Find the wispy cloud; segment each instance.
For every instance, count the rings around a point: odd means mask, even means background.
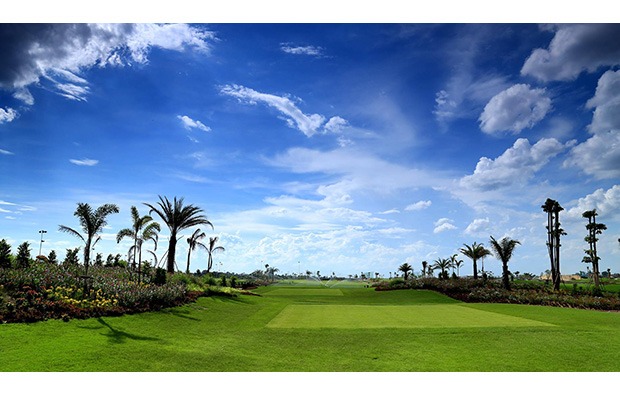
[[[306,46],[295,46],[289,43],[281,43],[280,47],[283,52],[291,54],[300,55],[308,55],[318,57],[323,57],[323,47],[311,46],[312,45]]]
[[[232,85],[226,85],[220,88],[220,93],[237,98],[241,102],[252,104],[262,103],[274,108],[284,115],[288,126],[298,130],[310,137],[318,133],[324,133],[328,131],[335,132],[340,131],[348,123],[344,119],[336,116],[331,118],[322,130],[321,127],[324,123],[326,119],[323,115],[317,114],[304,114],[295,104],[292,100],[287,97],[258,92],[250,88],[234,84]],[[329,124],[329,129],[326,128]]]
[[[15,153],[6,150],[0,149],[0,154],[8,155],[12,155]]]
[[[408,205],[405,209],[406,211],[410,211],[421,210],[426,209],[431,206],[432,202],[429,200],[425,201],[419,201],[415,203]]]
[[[74,164],[82,166],[93,166],[98,164],[99,162],[98,160],[90,159],[85,158],[85,159],[80,160],[74,159],[70,159],[69,161]]]
[[[181,116],[182,115],[178,115],[177,117],[182,123],[184,128],[188,130],[197,129],[207,132],[211,131],[211,128],[203,124],[201,121],[195,120],[185,115]]]

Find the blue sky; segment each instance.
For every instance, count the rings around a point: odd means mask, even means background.
[[[187,202],[202,207],[212,222],[226,252],[215,257],[229,270],[249,273],[267,263],[284,273],[309,270],[344,275],[370,271],[386,274],[408,261],[418,273],[422,262],[453,255],[464,244],[508,236],[521,241],[510,264],[512,271],[541,273],[550,266],[544,242],[546,218],[540,207],[549,196],[566,208],[560,218],[568,234],[562,241],[562,272],[581,271],[585,232],[582,212],[596,207],[608,229],[600,239],[601,268],[620,272],[620,68],[620,25],[448,24],[342,24],[4,25],[0,27],[0,235],[14,246],[29,240],[38,253],[40,228],[48,231],[42,253],[55,249],[62,258],[66,249],[80,246],[77,239],[57,231],[58,225],[79,226],[73,214],[77,202],[119,204],[120,213],[112,215],[96,252],[126,254],[131,242],[115,243],[115,233],[131,224],[129,209],[135,204],[143,215],[159,195],[184,197]],[[206,253],[195,251],[191,269],[206,269]],[[176,258],[180,268],[185,268],[187,243],[182,241]],[[499,275],[500,263],[493,258],[485,259],[485,268]],[[471,274],[471,262],[463,257],[462,274]],[[159,253],[165,250],[167,230],[163,229]]]

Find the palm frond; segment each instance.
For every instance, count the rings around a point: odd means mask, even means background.
[[[86,242],[84,238],[80,233],[73,229],[65,226],[63,225],[59,225],[59,231],[71,234],[75,236],[80,238],[83,242]]]

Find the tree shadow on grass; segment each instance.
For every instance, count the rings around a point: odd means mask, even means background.
[[[187,313],[172,310],[168,309],[164,310],[162,310],[161,313],[174,315],[174,316],[190,320],[195,321],[201,321],[200,319],[196,318],[186,314]]]
[[[102,335],[108,337],[111,342],[119,344],[124,343],[128,340],[157,341],[161,340],[159,338],[153,337],[135,335],[124,331],[118,330],[113,327],[102,318],[101,317],[96,320],[102,325],[110,329],[110,333],[102,333]],[[91,329],[97,329],[102,327],[96,328],[88,328]]]
[[[235,304],[256,304],[246,299],[241,299],[236,297],[232,297],[215,295],[210,297],[216,300],[223,302]]]

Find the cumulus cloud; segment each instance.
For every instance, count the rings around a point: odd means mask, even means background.
[[[318,133],[325,133],[326,131],[339,132],[347,125],[347,121],[339,117],[333,117],[327,122],[321,131],[321,127],[325,121],[325,117],[319,114],[304,114],[295,104],[292,100],[287,97],[280,96],[258,92],[250,88],[234,84],[221,87],[220,93],[237,98],[240,102],[244,102],[248,104],[253,104],[262,103],[274,108],[284,115],[288,126],[301,132],[310,137]]]
[[[209,127],[205,126],[202,122],[195,120],[192,119],[187,116],[183,115],[184,116],[178,115],[177,117],[182,123],[185,129],[190,130],[196,128],[203,131],[207,132],[211,130]]]
[[[5,109],[1,108],[0,109],[0,124],[11,122],[18,116],[18,112],[11,108],[5,107]]]
[[[592,121],[588,128],[591,133],[606,132],[610,130],[620,131],[620,70],[614,72],[610,70],[604,73],[600,78],[597,85],[595,96],[590,99],[586,104],[586,108],[595,108]]]
[[[459,229],[456,226],[452,224],[453,220],[448,218],[442,218],[435,222],[435,227],[433,231],[435,234],[446,231]]]
[[[291,54],[300,55],[308,55],[312,56],[319,57],[323,56],[323,48],[315,46],[294,46],[288,43],[281,43],[280,47],[283,52]]]
[[[464,177],[459,180],[460,187],[484,191],[493,190],[523,183],[529,179],[547,163],[552,158],[565,150],[566,146],[552,138],[543,138],[532,146],[527,139],[520,138],[500,156],[493,160],[483,156],[477,164],[473,174]]]
[[[15,153],[6,150],[0,149],[0,154],[8,155],[12,155]]]
[[[471,235],[475,235],[488,230],[489,228],[490,222],[488,216],[487,218],[483,218],[475,219],[468,225],[464,232],[466,234]]]
[[[423,210],[426,209],[431,206],[432,202],[429,200],[425,201],[419,201],[415,203],[409,205],[404,209],[407,211]]]
[[[94,66],[104,67],[110,65],[120,66],[148,62],[148,53],[153,48],[181,51],[190,48],[207,53],[210,47],[208,41],[216,40],[213,33],[184,24],[68,24],[4,24],[0,26],[0,57],[3,61],[3,66],[0,70],[0,88],[15,91],[14,96],[30,105],[34,103],[32,95],[24,88],[44,78],[52,83],[61,95],[74,100],[83,100],[88,91],[87,82],[79,73]]]
[[[599,67],[620,65],[620,41],[614,38],[620,36],[620,24],[580,24],[578,25],[560,25],[551,27],[555,34],[547,49],[538,48],[534,50],[525,62],[521,70],[521,75],[530,75],[544,81],[559,80],[574,80],[582,71],[595,72]]]
[[[600,179],[620,177],[620,110],[620,71],[608,71],[602,75],[598,82],[596,93],[586,104],[586,108],[594,108],[592,123],[588,126],[588,130],[593,136],[572,149],[568,159],[564,162],[564,166],[574,166],[579,167],[587,174]]]
[[[601,219],[609,218],[617,216],[620,211],[620,185],[615,185],[607,190],[599,189],[583,198],[580,198],[574,206],[567,210],[565,217],[568,220],[581,220],[583,212],[596,209]]]
[[[85,159],[80,160],[74,159],[70,159],[69,161],[74,164],[82,166],[93,166],[98,164],[99,162],[98,160],[90,159],[85,158]]]
[[[599,179],[603,179],[620,177],[620,131],[610,131],[603,133],[599,133],[591,137],[584,142],[574,147],[570,152],[569,158],[564,161],[564,166],[576,166],[581,168],[585,174],[591,175]]]
[[[545,89],[532,89],[528,84],[516,84],[493,97],[485,107],[479,118],[481,123],[480,127],[483,132],[490,134],[503,131],[511,131],[517,134],[526,128],[531,128],[537,123],[542,120],[551,109],[551,99],[547,97]]]

